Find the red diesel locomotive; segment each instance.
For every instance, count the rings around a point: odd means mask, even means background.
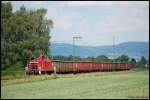
[[[48,57],[44,58],[41,53],[40,53],[36,59],[30,59],[27,63],[26,70],[26,74],[37,73],[41,74],[43,72],[52,72],[53,70],[52,66],[52,62]]]
[[[126,70],[130,70],[131,66],[130,64],[121,62],[104,62],[82,61],[58,61],[60,60],[51,61],[48,57],[44,58],[41,53],[40,53],[38,57],[36,59],[32,59],[27,62],[26,71],[27,74],[36,73],[41,74],[42,72],[61,73],[72,73],[83,72],[100,71],[109,71]]]

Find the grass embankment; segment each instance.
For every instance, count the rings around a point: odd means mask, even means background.
[[[148,98],[149,96],[149,72],[148,70],[144,70],[140,71],[131,70],[131,71],[111,72],[95,72],[91,73],[75,74],[76,75],[70,74],[66,74],[60,75],[62,74],[56,75],[45,75],[37,76],[39,75],[33,76],[27,76],[26,78],[10,80],[4,80],[6,81],[1,83],[3,83],[1,87],[1,98]]]

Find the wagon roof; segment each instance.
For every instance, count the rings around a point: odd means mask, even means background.
[[[57,60],[52,60],[52,62],[66,62],[70,63],[68,62],[73,63],[74,62],[81,63],[79,62],[85,63],[89,62],[100,63],[128,63],[126,62],[108,62],[96,61],[69,61]]]

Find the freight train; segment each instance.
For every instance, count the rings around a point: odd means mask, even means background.
[[[26,74],[40,74],[44,72],[47,73],[47,72],[52,73],[75,73],[84,72],[101,71],[112,71],[125,70],[129,70],[131,69],[131,65],[127,63],[123,62],[106,62],[90,61],[65,61],[55,60],[51,60],[47,57],[45,57],[40,53],[36,59],[30,59],[27,63],[26,70]]]

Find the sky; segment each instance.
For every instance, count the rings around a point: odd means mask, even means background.
[[[142,42],[149,42],[149,1],[11,1],[11,2],[13,6],[13,11],[14,11],[18,10],[23,4],[27,9],[32,10],[30,9],[46,8],[47,10],[46,18],[49,19],[53,20],[54,24],[54,26],[52,30],[51,28],[50,36],[52,37],[50,41],[54,43],[72,43],[73,39],[73,36],[80,36],[83,38],[75,40],[75,44],[85,46],[94,46],[109,45],[113,45],[113,37],[115,37],[115,44],[117,44],[125,42],[131,42],[135,41]]]

